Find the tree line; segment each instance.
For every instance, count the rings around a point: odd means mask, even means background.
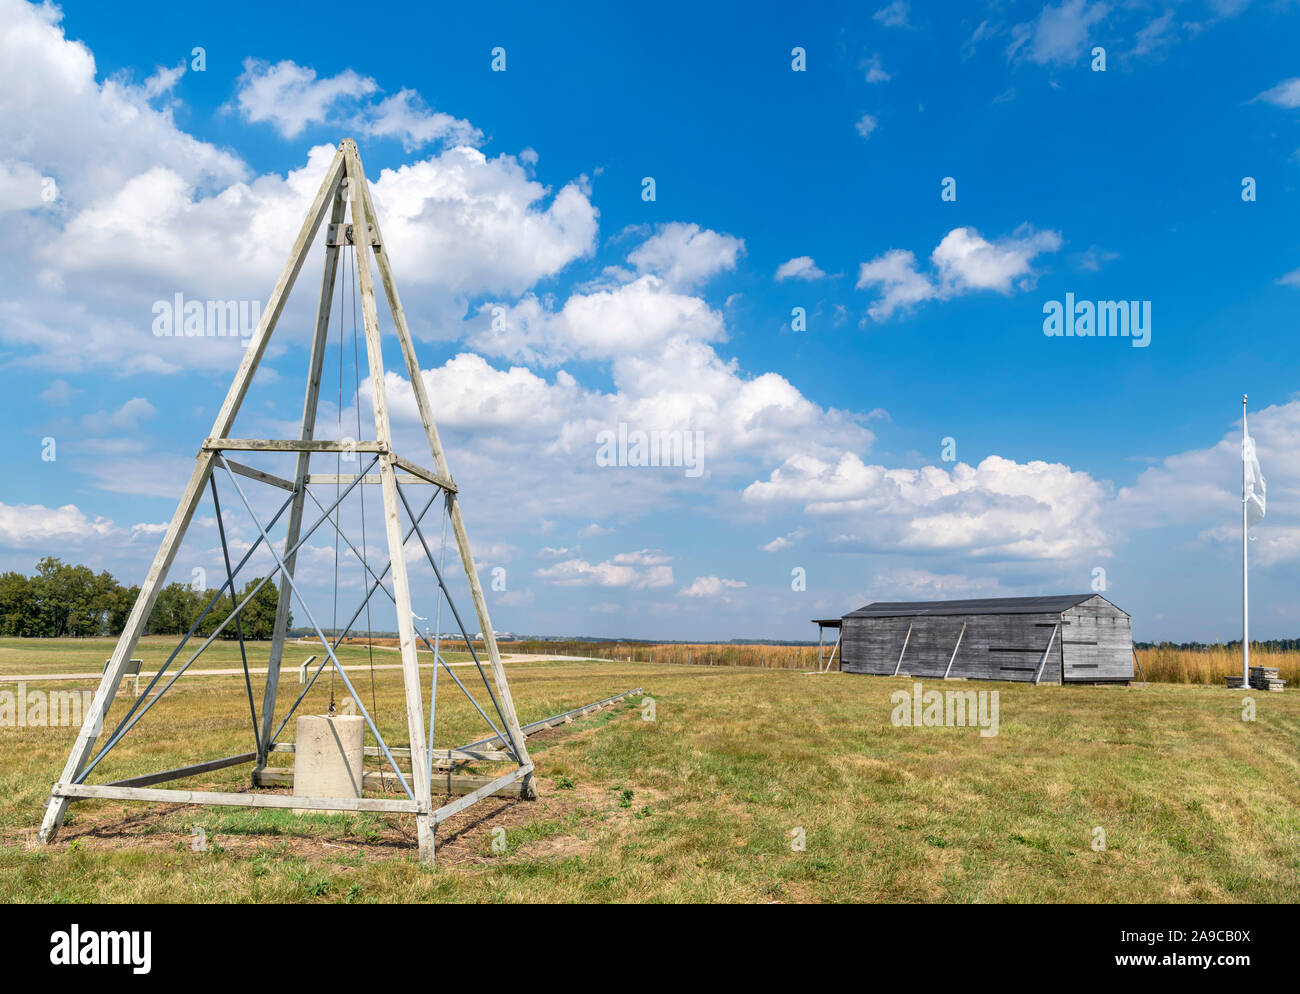
[[[107,570],[97,573],[83,565],[70,565],[55,557],[44,557],[37,563],[35,573],[29,577],[13,570],[0,575],[0,637],[75,637],[114,636],[120,634],[139,593],[139,586],[124,587]],[[145,634],[181,635],[189,631],[217,590],[202,590],[175,581],[161,589],[145,628]],[[267,582],[242,611],[239,620],[245,639],[263,640],[271,638],[278,601],[277,584]],[[210,636],[235,607],[228,593],[222,596],[199,625],[198,635]],[[233,621],[217,637],[230,640],[238,636]],[[239,596],[240,601],[252,591],[261,578],[248,580]]]
[[[1163,641],[1157,642],[1134,642],[1135,648],[1143,650],[1161,649],[1207,653],[1229,651],[1240,652],[1242,643],[1240,639],[1230,641],[1213,643],[1197,642],[1182,642]],[[1293,652],[1300,651],[1300,638],[1285,638],[1287,639],[1251,640],[1251,648],[1264,651]]]

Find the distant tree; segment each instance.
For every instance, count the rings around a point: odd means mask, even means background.
[[[76,637],[90,637],[105,634],[107,627],[107,603],[113,587],[117,584],[107,572],[97,575],[86,566],[69,566],[65,565],[60,572],[60,586],[68,602],[68,612],[65,635]]]
[[[176,581],[160,589],[145,631],[150,634],[185,634],[197,618],[200,607],[197,602],[199,595],[189,586]]]
[[[235,607],[228,595],[221,595],[200,624],[199,633],[205,637],[212,635],[227,618]],[[217,589],[209,589],[196,596],[195,617],[217,596]],[[232,621],[222,629],[219,637],[225,639],[237,638],[236,622]]]
[[[0,637],[81,637],[121,634],[140,591],[138,586],[124,587],[106,570],[97,574],[85,566],[72,566],[55,557],[42,557],[31,578],[13,570],[0,575]],[[217,590],[197,591],[187,584],[173,582],[160,589],[144,629],[145,634],[182,635],[194,626],[205,606],[217,596]],[[263,640],[271,638],[278,601],[277,584],[268,581],[241,612],[239,620],[245,638]],[[209,637],[227,619],[236,604],[228,593],[218,598],[197,628],[200,635]],[[236,639],[239,632],[233,621],[220,630],[220,639]],[[246,583],[238,600],[248,596],[259,581],[260,577]]]
[[[107,610],[107,629],[109,635],[120,635],[124,628],[127,619],[139,593],[139,586],[124,588],[119,584],[115,584],[115,588],[108,597]]]
[[[67,569],[61,559],[47,556],[38,561],[36,573],[31,580],[36,599],[34,634],[39,637],[60,637],[67,632],[69,620],[73,607],[71,603]]]
[[[268,582],[261,588],[241,614],[241,619],[245,638],[256,640],[266,640],[272,637],[275,617],[278,605],[278,591],[276,582]],[[261,578],[257,578],[246,584],[240,599],[249,595]],[[292,624],[292,616],[290,612],[287,622],[286,628]]]
[[[0,635],[21,637],[31,635],[36,618],[36,595],[31,582],[27,577],[20,573],[10,571],[0,574]]]

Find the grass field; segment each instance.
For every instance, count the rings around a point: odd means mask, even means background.
[[[974,728],[893,727],[890,694],[912,681],[772,669],[565,661],[507,665],[523,723],[640,685],[655,701],[655,722],[643,721],[640,699],[530,739],[542,797],[536,802],[488,800],[439,828],[438,866],[425,870],[415,862],[413,821],[405,816],[299,816],[289,812],[80,802],[55,846],[38,850],[28,845],[75,732],[72,728],[0,728],[0,901],[959,901],[1293,901],[1300,890],[1300,695],[1256,693],[1257,720],[1242,721],[1242,693],[1208,686],[1062,687],[961,683],[949,686],[1000,692],[1000,734],[983,739]],[[250,749],[250,721],[242,676],[184,678],[92,776],[95,783]],[[0,639],[3,673],[98,670],[110,647],[107,641],[40,643]],[[476,739],[485,726],[446,677],[439,682],[440,747]],[[384,734],[404,743],[400,670],[375,674],[376,712]],[[169,786],[247,790],[248,767],[237,767]],[[202,666],[238,665],[237,648],[223,643]],[[296,672],[283,680],[281,710],[297,692]],[[505,852],[493,853],[490,843],[494,827],[505,828]],[[370,680],[363,673],[352,678],[369,706]],[[329,691],[321,686],[306,706],[321,711]],[[344,663],[365,663],[365,649],[348,647]],[[148,643],[140,649],[148,669],[162,648]],[[195,826],[202,826],[209,848],[194,852]],[[1096,827],[1105,830],[1105,851],[1093,850]],[[792,849],[795,829],[803,829],[806,849]],[[265,660],[266,645],[253,646],[253,665]],[[290,662],[311,651],[294,646]]]

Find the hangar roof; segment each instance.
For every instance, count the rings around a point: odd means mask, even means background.
[[[846,618],[939,616],[952,615],[1045,614],[1061,613],[1083,602],[1100,595],[1091,592],[1079,594],[957,600],[907,602],[874,602],[848,614]]]

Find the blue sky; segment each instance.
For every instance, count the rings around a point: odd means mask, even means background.
[[[0,567],[27,571],[47,552],[140,580],[242,353],[230,339],[155,337],[154,304],[172,299],[265,301],[337,140],[358,139],[485,582],[495,568],[505,589],[489,591],[495,627],[521,632],[681,638],[810,637],[808,621],[877,600],[1088,590],[1097,567],[1142,639],[1232,638],[1240,632],[1240,395],[1248,391],[1270,508],[1252,532],[1252,636],[1299,633],[1300,427],[1294,316],[1300,299],[1300,19],[1290,3],[969,4],[898,3],[791,11],[740,5],[567,5],[563,13],[518,3],[356,20],[347,7],[309,18],[256,5],[35,5],[0,0],[0,207],[10,236],[0,250],[0,402],[12,442],[0,454]],[[242,434],[287,437],[295,432],[321,255],[316,245],[240,417]],[[1045,303],[1073,298],[1151,302],[1150,341],[1044,336]],[[703,469],[599,465],[599,433],[619,426],[702,438]],[[349,433],[358,409],[348,341],[341,413],[336,349],[327,355],[321,434]],[[325,527],[306,559],[302,580],[322,621],[331,611],[333,541]],[[205,508],[172,573],[220,572],[220,550]],[[390,382],[398,450],[428,463],[408,394]],[[237,548],[255,536],[231,490],[223,492]],[[376,492],[368,494],[370,549],[382,561]],[[390,336],[385,368],[402,368]],[[415,611],[433,609],[426,582]]]

